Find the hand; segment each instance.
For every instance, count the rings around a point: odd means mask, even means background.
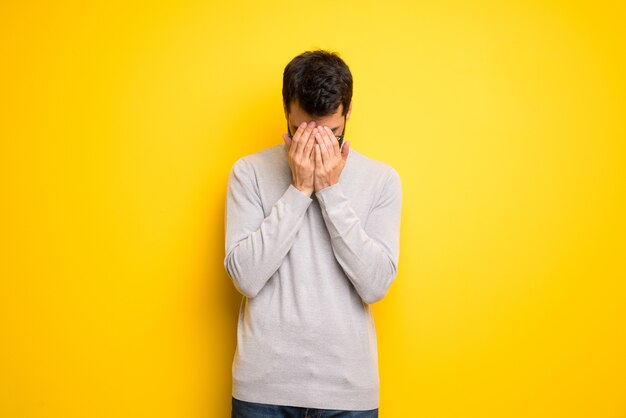
[[[349,142],[345,142],[340,151],[338,141],[331,130],[326,126],[318,126],[318,131],[315,135],[315,143],[314,192],[317,192],[338,182],[342,171],[345,166],[349,151]]]
[[[296,188],[310,197],[314,191],[314,178],[315,156],[313,149],[315,144],[315,140],[314,136],[317,131],[315,127],[315,120],[309,123],[303,122],[298,128],[293,136],[293,140],[290,139],[287,134],[282,135],[288,150],[288,160],[292,175],[292,183]]]

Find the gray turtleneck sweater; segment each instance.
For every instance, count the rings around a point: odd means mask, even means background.
[[[286,145],[281,144],[240,158],[233,164],[228,181],[225,220],[226,237],[224,266],[236,289],[243,295],[239,313],[236,349],[232,365],[232,396],[244,401],[322,409],[365,410],[378,408],[380,388],[376,332],[371,306],[386,295],[397,274],[402,196],[400,177],[396,170],[387,164],[368,158],[351,148],[339,182],[308,196],[293,186]]]

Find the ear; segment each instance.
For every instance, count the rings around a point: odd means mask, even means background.
[[[352,108],[352,99],[349,105],[348,110],[346,114],[346,120],[349,120]]]

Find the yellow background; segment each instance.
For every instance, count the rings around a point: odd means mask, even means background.
[[[625,7],[622,1],[494,2],[441,1],[191,2],[4,2],[0,8],[1,64],[0,104],[1,169],[0,416],[10,418],[230,417],[231,369],[240,297],[224,270],[224,205],[228,171],[237,158],[280,143],[286,128],[281,103],[282,70],[298,53],[318,47],[339,52],[354,73],[353,111],[346,133],[353,149],[394,166],[402,176],[404,197],[399,275],[385,299],[373,306],[378,331],[381,381],[380,417],[476,418],[501,417],[626,418],[626,52]]]

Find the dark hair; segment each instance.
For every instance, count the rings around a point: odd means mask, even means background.
[[[284,103],[289,112],[292,101],[296,100],[301,108],[307,113],[315,118],[327,116],[334,113],[341,103],[343,105],[342,116],[346,115],[352,97],[353,87],[353,79],[349,68],[336,52],[321,50],[307,51],[302,53],[291,60],[284,69],[282,94]]]

